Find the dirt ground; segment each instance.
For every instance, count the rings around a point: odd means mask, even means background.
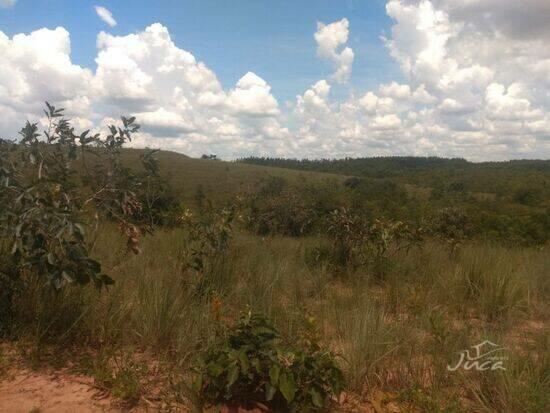
[[[23,370],[12,371],[0,381],[0,413],[7,413],[86,413],[115,412],[122,411],[108,396],[103,394],[93,387],[93,381],[90,377],[72,375],[63,371],[51,372],[38,372],[22,369]]]

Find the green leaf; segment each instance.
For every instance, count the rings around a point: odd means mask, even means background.
[[[248,358],[246,353],[246,349],[242,349],[244,350],[241,350],[238,357],[240,362],[242,372],[246,374],[249,368],[249,363]]]
[[[215,363],[210,363],[209,365],[208,363],[207,369],[209,374],[214,377],[218,377],[223,373],[223,369],[219,364]]]
[[[259,359],[256,357],[250,361],[252,365],[256,370],[256,371],[260,371],[261,368]]]
[[[279,379],[279,389],[283,395],[283,396],[288,403],[291,403],[294,399],[296,392],[296,385],[294,377],[292,373],[281,372]]]
[[[239,374],[239,367],[235,364],[234,364],[229,367],[229,369],[227,377],[227,388],[229,388],[235,383],[238,378]]]
[[[270,381],[273,386],[277,386],[279,381],[280,369],[280,365],[277,364],[273,364],[270,368],[269,372],[270,380]]]
[[[311,388],[309,392],[311,396],[312,401],[315,406],[320,408],[324,406],[324,400],[320,393],[317,389],[313,388]]]
[[[277,390],[278,389],[269,383],[266,383],[265,386],[266,387],[265,391],[265,395],[266,401],[271,401],[273,398]]]

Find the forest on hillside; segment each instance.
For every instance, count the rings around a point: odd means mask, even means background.
[[[510,242],[533,244],[545,244],[550,234],[550,160],[521,160],[515,161],[474,163],[461,159],[409,157],[379,157],[375,158],[355,158],[315,160],[299,160],[275,158],[244,158],[237,161],[241,163],[309,171],[326,172],[349,176],[344,184],[352,191],[359,207],[377,214],[420,222],[424,216],[445,207],[458,208],[466,212],[475,223],[475,231],[478,235]]]

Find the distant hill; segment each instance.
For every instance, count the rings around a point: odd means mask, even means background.
[[[197,190],[201,187],[208,199],[214,202],[223,201],[238,193],[255,189],[264,181],[270,177],[280,177],[291,183],[310,183],[329,182],[342,183],[347,177],[341,175],[311,171],[302,171],[266,166],[216,160],[196,159],[178,153],[166,151],[160,151],[157,155],[161,168],[162,174],[167,177],[172,187],[184,202],[192,200]],[[139,167],[139,156],[145,151],[141,149],[125,149],[123,156],[128,166]]]
[[[473,163],[461,158],[417,157],[382,157],[308,160],[256,157],[242,158],[238,162],[243,164],[267,166],[306,171],[311,171],[358,176],[363,177],[392,179],[396,182],[422,187],[443,188],[453,185],[472,192],[501,194],[510,193],[527,188],[531,188],[541,196],[550,198],[550,160],[516,160],[500,162],[491,162]]]

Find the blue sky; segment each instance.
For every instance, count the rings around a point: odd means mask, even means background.
[[[316,56],[316,45],[313,36],[318,21],[327,23],[347,17],[350,22],[351,35],[348,44],[356,52],[352,76],[346,88],[361,91],[371,89],[382,83],[403,78],[398,65],[389,55],[379,36],[388,32],[391,22],[385,11],[385,0],[199,0],[129,1],[19,0],[12,9],[0,9],[0,29],[10,36],[22,32],[27,33],[43,27],[54,28],[61,25],[71,33],[72,60],[75,64],[95,68],[97,34],[102,30],[119,36],[142,30],[151,23],[159,22],[166,26],[177,46],[192,53],[214,70],[225,88],[229,88],[248,71],[253,71],[271,84],[274,96],[282,102],[293,99],[317,79],[330,76],[332,69],[329,63],[320,61]],[[104,6],[112,12],[118,24],[112,29],[98,18],[94,10],[95,5]],[[337,86],[334,90],[335,95],[346,93]]]
[[[158,147],[197,156],[210,152],[226,159],[255,155],[320,158],[327,157],[398,155],[434,155],[477,160],[550,157],[550,2],[538,0],[199,0],[176,1],[0,0],[0,137],[16,137],[19,124],[39,120],[44,99],[65,107],[78,128],[100,131],[123,114],[134,114],[143,127],[132,145]],[[108,24],[110,12],[118,24]]]

